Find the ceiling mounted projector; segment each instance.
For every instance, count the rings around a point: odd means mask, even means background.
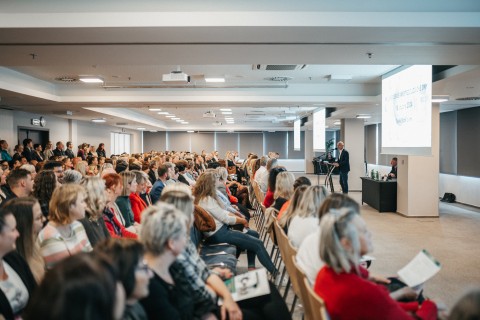
[[[190,76],[181,71],[172,71],[171,73],[162,75],[162,81],[176,84],[185,84],[190,82]]]
[[[216,116],[214,112],[212,111],[208,111],[204,113],[203,116],[205,118],[215,118]]]

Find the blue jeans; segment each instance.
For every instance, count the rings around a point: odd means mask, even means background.
[[[227,225],[223,225],[216,233],[206,239],[206,242],[212,244],[225,242],[236,246],[242,250],[247,250],[248,267],[255,267],[255,256],[257,256],[262,265],[271,273],[275,272],[275,267],[268,254],[262,242],[259,238],[259,234],[255,231],[250,229],[245,233],[229,229]]]
[[[339,172],[340,183],[342,190],[343,193],[348,193],[348,172]]]

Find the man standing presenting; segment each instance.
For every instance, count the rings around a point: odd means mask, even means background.
[[[337,168],[338,166],[340,179],[340,184],[342,188],[342,192],[345,194],[348,194],[348,173],[350,170],[349,159],[349,155],[348,151],[344,149],[344,144],[341,140],[337,144],[337,149],[339,153],[337,162],[333,163]]]

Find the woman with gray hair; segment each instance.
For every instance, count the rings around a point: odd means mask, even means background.
[[[421,306],[416,301],[404,303],[394,301],[406,298],[415,298],[416,294],[412,289],[406,287],[390,294],[384,286],[373,282],[368,279],[369,274],[367,270],[360,266],[361,257],[372,250],[371,234],[368,230],[365,222],[360,216],[357,211],[349,208],[345,208],[338,210],[332,210],[322,218],[320,225],[321,232],[320,243],[320,258],[325,262],[325,266],[318,273],[314,287],[314,291],[323,299],[329,315],[331,319],[436,319],[437,311],[436,305],[431,300],[425,300]]]
[[[63,184],[67,184],[69,183],[76,184],[80,184],[80,183],[83,178],[82,174],[78,171],[74,170],[66,170],[65,172],[64,170],[64,175],[62,180]]]
[[[187,240],[187,223],[185,215],[172,205],[160,202],[157,205],[149,207],[143,212],[142,219],[142,228],[140,234],[140,238],[144,246],[146,252],[144,257],[147,264],[154,274],[149,285],[149,296],[140,301],[150,319],[156,319],[160,315],[165,319],[192,319],[194,311],[190,293],[182,291],[182,287],[176,285],[176,281],[172,276],[169,269],[174,262],[177,256],[184,250]]]

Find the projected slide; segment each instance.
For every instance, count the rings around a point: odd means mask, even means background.
[[[323,108],[318,110],[313,113],[313,148],[315,152],[324,152],[325,150],[325,109]]]
[[[412,66],[386,77],[382,81],[382,153],[392,154],[415,155],[431,155],[431,128],[432,117],[431,113],[432,109],[431,97],[432,93],[432,66]]]
[[[294,150],[298,150],[297,151],[301,150],[300,141],[300,124],[301,120],[297,120],[295,121],[294,122]]]

